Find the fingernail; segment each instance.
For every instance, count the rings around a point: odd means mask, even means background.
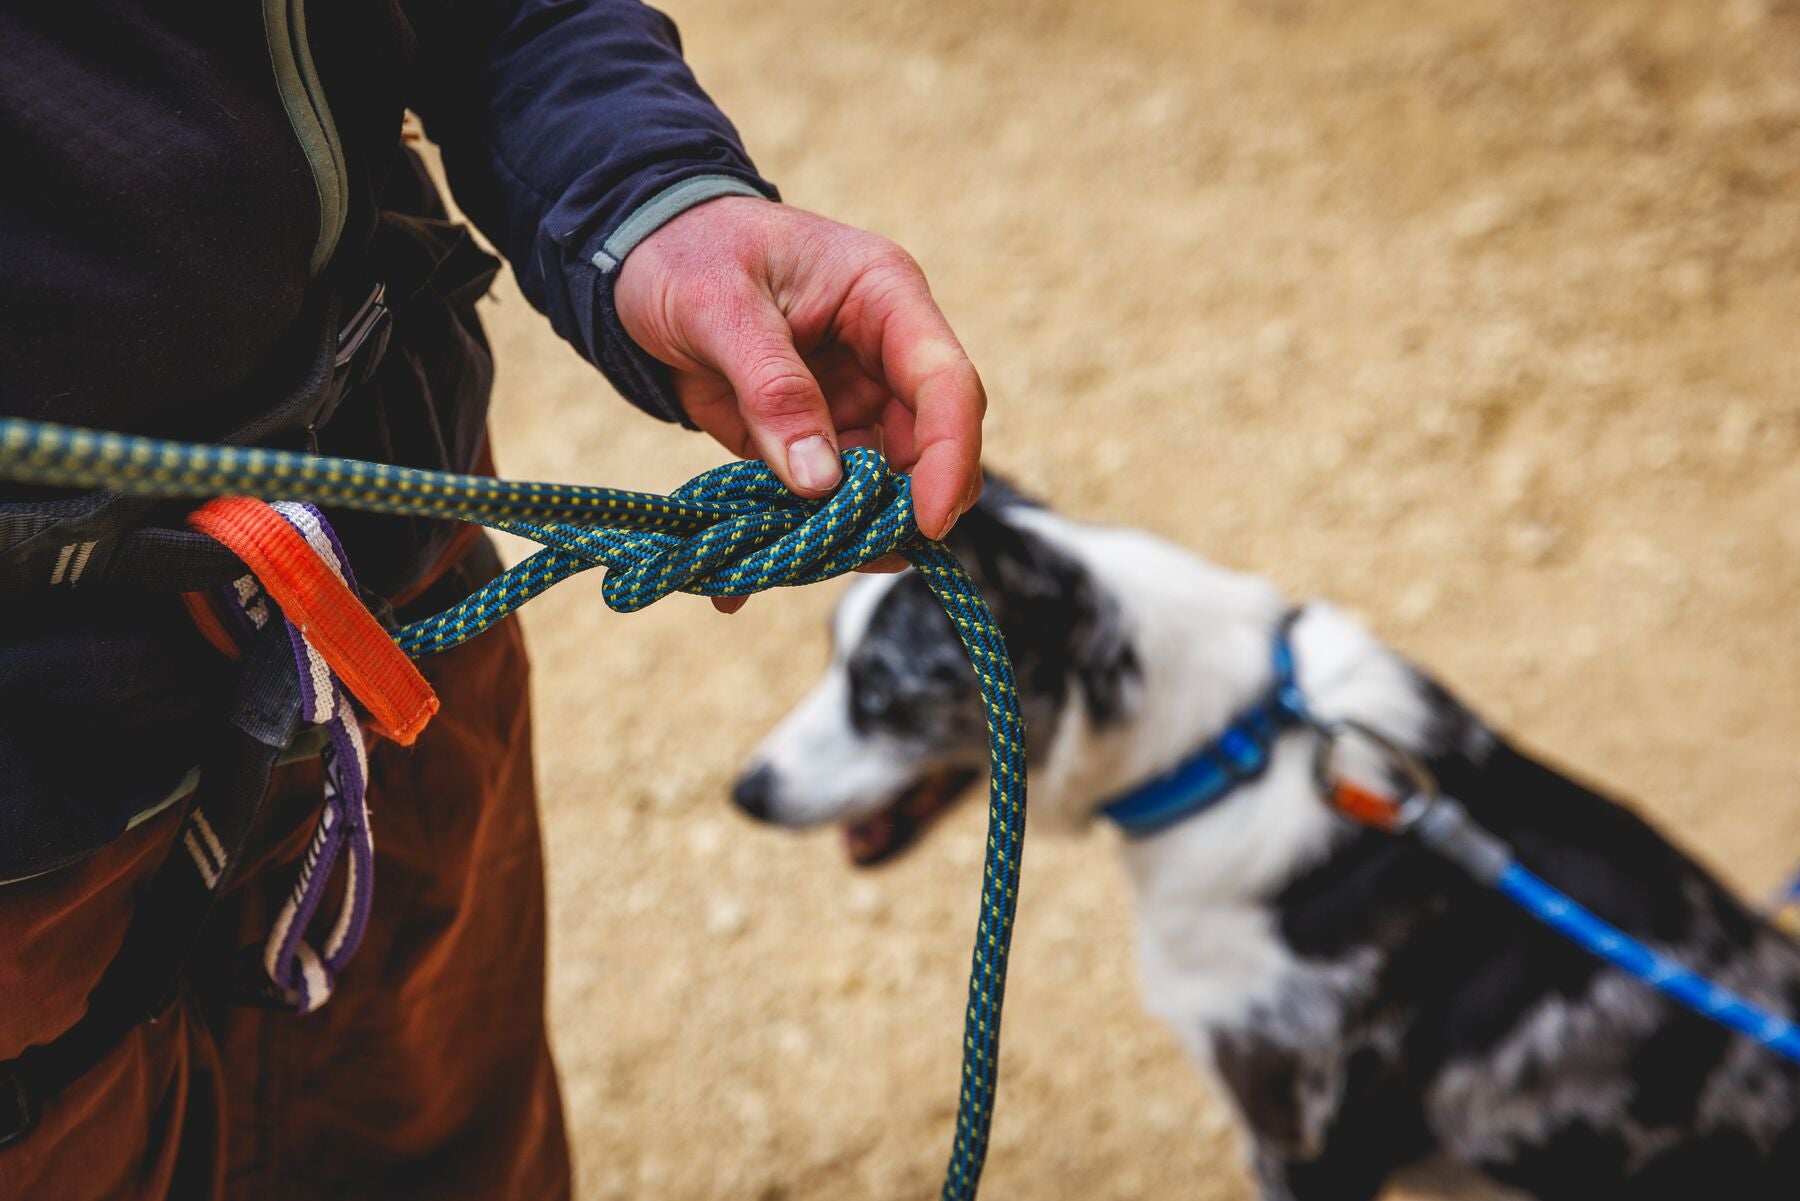
[[[797,440],[788,447],[788,469],[792,478],[800,487],[810,490],[825,490],[834,487],[841,477],[841,466],[837,452],[827,438],[820,434]]]
[[[933,541],[941,541],[945,539],[960,519],[974,503],[966,497],[952,508],[941,527],[936,533],[926,535]]]

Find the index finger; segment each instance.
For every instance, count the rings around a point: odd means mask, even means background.
[[[978,374],[931,295],[923,275],[911,260],[899,255],[898,261],[876,273],[865,305],[866,325],[860,331],[846,331],[860,357],[873,358],[895,397],[913,413],[914,462],[910,465],[916,516],[922,533],[940,540],[980,489],[981,423],[986,410],[986,396]],[[855,345],[857,333],[873,334],[874,346]]]

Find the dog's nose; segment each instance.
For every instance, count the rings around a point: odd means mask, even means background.
[[[767,821],[772,810],[775,788],[775,775],[771,768],[764,764],[736,780],[731,796],[733,804],[749,816],[760,821]]]

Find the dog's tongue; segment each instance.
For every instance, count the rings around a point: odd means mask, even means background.
[[[945,771],[929,775],[875,815],[844,825],[846,852],[857,867],[871,867],[894,858],[913,844],[932,820],[954,800],[971,777],[968,773]]]
[[[846,824],[843,828],[846,852],[852,863],[859,867],[872,867],[898,855],[918,836],[917,824],[898,813],[897,806],[890,806],[874,816]]]

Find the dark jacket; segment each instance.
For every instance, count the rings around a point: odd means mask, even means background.
[[[0,414],[201,440],[297,446],[424,467],[471,470],[483,463],[490,368],[474,305],[493,263],[449,222],[416,157],[400,143],[404,110],[421,113],[462,207],[513,265],[525,295],[638,406],[667,420],[679,417],[665,371],[624,336],[610,298],[619,260],[658,223],[698,200],[734,191],[771,196],[730,126],[683,65],[673,24],[636,0],[363,0],[353,3],[119,0],[0,6],[0,351]],[[220,663],[191,633],[174,598],[118,598],[75,585],[44,596],[0,595],[0,847],[52,839],[25,810],[54,796],[57,824],[79,818],[83,841],[103,841],[194,763],[194,739],[217,703]],[[364,583],[383,596],[406,591],[440,557],[451,532],[439,524],[334,514]],[[370,377],[327,404],[313,378],[337,327],[379,281],[392,307],[391,343]],[[0,484],[0,535],[8,529],[7,504],[46,499]]]
[[[217,436],[236,426],[269,390],[266,374],[302,318],[323,205],[272,64],[263,11],[227,0],[4,6],[0,18],[0,151],[10,183],[0,191],[0,412],[183,436]],[[412,106],[441,147],[456,199],[514,266],[526,296],[637,404],[668,419],[677,415],[660,375],[622,333],[612,312],[606,244],[661,192],[700,176],[768,194],[733,130],[683,64],[673,24],[636,0],[391,0],[385,3],[315,4],[304,11],[308,44],[341,146],[348,203],[330,274],[341,282],[366,270],[386,189],[395,175],[402,111]],[[263,7],[299,11],[299,0],[269,0]]]

